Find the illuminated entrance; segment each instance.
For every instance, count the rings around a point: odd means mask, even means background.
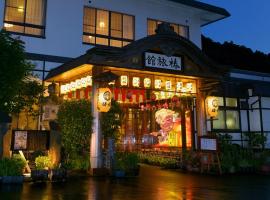
[[[121,141],[125,148],[131,149],[135,148],[154,147],[185,147],[190,148],[194,139],[194,135],[192,134],[194,118],[194,104],[196,96],[196,81],[178,76],[168,76],[157,73],[129,71],[112,70],[113,73],[118,74],[120,78],[114,84],[112,88],[115,100],[122,104],[121,105],[124,112],[123,117],[123,122],[121,128]]]
[[[197,136],[201,136],[207,133],[207,123],[205,109],[205,98],[210,95],[210,91],[218,84],[223,77],[225,71],[222,67],[217,65],[207,58],[200,49],[188,40],[174,33],[168,24],[161,24],[157,30],[157,34],[146,37],[136,41],[122,48],[104,47],[95,47],[89,50],[83,55],[69,62],[64,64],[53,70],[46,77],[47,81],[53,81],[59,84],[61,90],[59,95],[64,99],[90,99],[96,95],[92,88],[98,86],[91,82],[100,74],[109,70],[120,77],[116,80],[105,87],[110,87],[114,99],[118,101],[123,109],[123,118],[121,128],[122,137],[121,142],[126,150],[150,147],[153,148],[173,147],[184,148],[197,148]],[[97,120],[93,123],[94,131],[93,129],[92,140],[96,143],[94,154],[90,157],[101,159],[100,149],[101,137],[102,133],[99,127],[99,121]],[[95,119],[98,119],[98,112],[93,112]]]

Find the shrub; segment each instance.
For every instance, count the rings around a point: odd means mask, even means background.
[[[0,176],[21,176],[23,174],[23,170],[26,164],[26,161],[25,161],[20,157],[16,155],[17,156],[15,156],[11,158],[4,158],[0,160]]]
[[[92,121],[93,119],[91,111],[91,102],[84,100],[77,101],[67,101],[61,104],[59,108],[58,114],[58,121],[61,128],[62,136],[62,144],[65,150],[65,152],[71,155],[73,154],[76,156],[86,151],[89,152],[89,143],[90,137],[92,130]]]
[[[116,169],[125,170],[132,169],[136,169],[138,166],[139,158],[137,153],[120,152],[117,152],[115,158],[115,164],[114,168]]]
[[[52,163],[51,159],[47,156],[39,156],[35,158],[35,161],[36,169],[40,170],[43,169],[48,169],[52,167]]]

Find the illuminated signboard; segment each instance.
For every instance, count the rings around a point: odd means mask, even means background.
[[[159,54],[147,52],[145,54],[145,66],[147,67],[164,69],[181,71],[182,69],[182,62],[181,57],[172,56],[168,56],[161,54]]]

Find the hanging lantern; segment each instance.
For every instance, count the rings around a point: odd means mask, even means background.
[[[213,96],[210,96],[206,98],[206,104],[207,114],[212,118],[216,117],[218,114],[218,109],[219,105],[218,98]]]
[[[97,107],[99,112],[107,112],[109,111],[111,106],[111,102],[112,94],[109,88],[99,88],[98,91],[98,98]]]
[[[183,82],[177,82],[176,89],[178,92],[182,90],[183,86]]]
[[[128,76],[124,75],[123,74],[120,78],[120,82],[121,86],[127,86],[128,84]]]
[[[155,88],[157,89],[161,89],[162,83],[163,82],[159,79],[156,79],[155,82]]]
[[[132,81],[133,87],[140,87],[140,78],[138,77],[133,77]]]
[[[166,81],[165,84],[166,86],[166,90],[171,90],[172,89],[172,85],[171,81]]]
[[[145,78],[144,81],[144,87],[146,88],[150,88],[151,86],[151,79],[149,78]]]
[[[192,92],[193,88],[193,84],[191,83],[187,83],[186,86],[187,92]]]

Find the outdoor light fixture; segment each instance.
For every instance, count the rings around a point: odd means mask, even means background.
[[[81,79],[77,79],[76,82],[76,89],[80,89],[81,87]]]
[[[213,96],[208,96],[206,99],[206,104],[207,114],[212,118],[216,117],[218,115],[218,111],[219,103],[218,98]]]
[[[166,90],[171,90],[172,89],[172,85],[171,81],[166,81],[165,84],[166,86]]]
[[[92,86],[92,76],[87,76],[86,79],[86,85],[88,86]]]
[[[81,77],[81,87],[84,87],[84,89],[87,85],[87,78],[83,77],[82,79]]]
[[[74,81],[70,83],[71,85],[71,91],[75,91],[76,89],[76,82]]]
[[[187,92],[192,92],[193,86],[193,84],[191,83],[186,83],[186,88]]]
[[[120,78],[120,82],[121,86],[127,86],[128,84],[128,76],[124,75],[123,74]]]
[[[144,78],[144,87],[146,88],[150,88],[151,86],[151,79],[149,78]]]
[[[181,91],[183,87],[183,82],[177,82],[176,89],[177,91]]]
[[[160,79],[156,79],[155,82],[155,88],[157,89],[161,89],[162,81]]]
[[[99,88],[98,91],[98,98],[97,107],[99,112],[108,112],[110,110],[111,106],[111,102],[112,94],[110,89],[108,88]]]
[[[133,87],[139,87],[140,85],[140,78],[138,77],[133,77],[132,81]]]

